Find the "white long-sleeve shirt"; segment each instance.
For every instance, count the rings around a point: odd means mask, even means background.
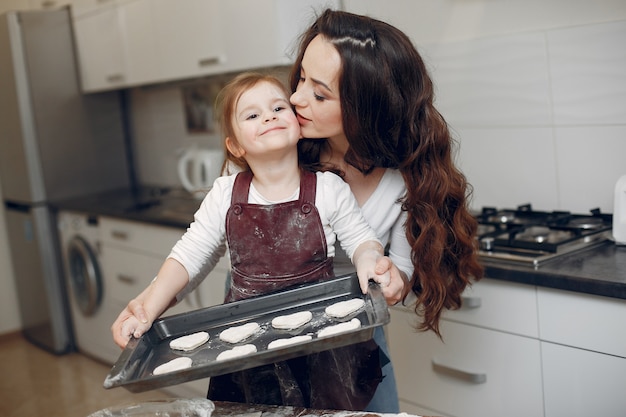
[[[398,170],[387,168],[377,187],[361,208],[362,214],[381,242],[385,246],[389,243],[389,256],[393,263],[410,278],[414,269],[411,259],[411,248],[407,240],[404,227],[408,215],[401,210],[401,204],[397,201],[406,194],[406,186],[402,176]],[[353,272],[354,268],[349,259],[338,247],[334,262],[336,275]]]
[[[225,220],[230,204],[236,174],[218,178],[194,215],[194,220],[180,240],[176,243],[169,256],[183,265],[190,277],[189,285],[176,296],[179,300],[195,288],[213,268],[226,251],[226,239]],[[328,247],[327,256],[331,257],[335,256],[335,242],[339,240],[341,248],[350,259],[359,245],[367,241],[378,241],[384,245],[366,221],[348,185],[338,176],[329,172],[317,172],[316,204],[323,227]],[[267,201],[251,183],[248,202],[254,204],[273,204],[297,200],[299,193],[299,187],[290,198],[280,201]]]

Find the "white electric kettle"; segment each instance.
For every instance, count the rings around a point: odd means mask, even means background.
[[[184,188],[198,198],[203,198],[212,186],[215,179],[220,176],[224,157],[223,150],[204,149],[192,147],[184,151],[178,162],[178,172],[179,178]]]

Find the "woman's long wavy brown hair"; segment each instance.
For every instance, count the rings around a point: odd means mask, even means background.
[[[340,11],[325,10],[302,36],[297,57],[290,76],[290,88],[295,91],[299,82],[303,55],[310,41],[319,35],[333,44],[341,57],[342,66],[339,83],[343,125],[350,147],[345,157],[346,161],[366,174],[378,167],[399,169],[408,190],[401,203],[408,216],[405,226],[414,268],[409,286],[418,299],[414,311],[424,320],[416,327],[421,330],[432,330],[440,336],[439,321],[443,309],[458,309],[461,305],[461,293],[471,281],[482,278],[483,270],[477,259],[475,235],[477,225],[468,208],[471,186],[453,162],[453,141],[446,122],[434,105],[434,88],[423,60],[409,38],[397,28],[375,19]],[[323,139],[302,139],[299,144],[301,163],[315,169],[329,169],[320,165],[319,156],[329,144]]]

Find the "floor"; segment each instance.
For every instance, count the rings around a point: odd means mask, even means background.
[[[132,393],[122,388],[104,389],[102,384],[110,369],[109,366],[78,353],[72,353],[64,355],[54,355],[33,345],[22,337],[21,332],[0,336],[0,416],[13,417],[31,417],[35,416],[58,417],[85,417],[98,410],[116,405],[129,404],[171,397],[160,391],[152,391],[141,393]]]

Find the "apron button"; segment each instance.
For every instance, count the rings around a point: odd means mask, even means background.
[[[311,212],[312,208],[310,204],[306,203],[304,204],[303,204],[301,209],[304,214],[309,214]]]
[[[236,215],[240,215],[243,211],[242,207],[238,204],[235,204],[233,208],[233,213]]]

